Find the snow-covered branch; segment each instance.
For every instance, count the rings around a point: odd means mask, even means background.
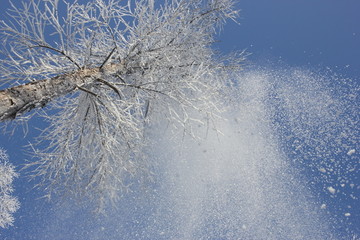
[[[15,172],[14,166],[8,162],[8,156],[5,150],[0,147],[0,227],[5,228],[13,225],[14,220],[13,213],[17,211],[20,205],[16,197],[11,195],[13,191],[13,186],[12,186],[14,178],[19,175]]]

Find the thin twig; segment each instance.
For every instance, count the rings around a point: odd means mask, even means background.
[[[110,58],[111,56],[114,52],[117,47],[114,47],[107,57],[106,58],[99,68],[99,69],[103,69],[102,68],[107,62]]]
[[[96,97],[98,97],[100,96],[95,93],[85,88],[81,87],[77,85],[76,87],[80,90],[90,94]]]
[[[81,69],[80,65],[78,64],[69,56],[63,51],[57,49],[50,46],[39,44],[35,46],[30,46],[29,48],[41,47],[44,48],[54,51],[58,53],[59,53],[64,56],[68,59],[74,64],[76,65],[78,69]]]
[[[115,86],[109,82],[99,78],[95,80],[97,80],[97,81],[102,83],[114,90],[118,95],[120,98],[120,99],[122,98],[121,95],[120,91],[115,87],[117,86]]]

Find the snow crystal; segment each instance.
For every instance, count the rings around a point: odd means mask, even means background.
[[[326,209],[327,205],[326,207],[326,204],[322,204],[320,208],[322,209]]]
[[[347,154],[347,155],[351,156],[352,155],[356,152],[355,149],[352,149],[348,151]]]
[[[352,214],[348,213],[343,214],[347,217],[352,216],[350,215]]]
[[[335,194],[336,191],[335,188],[334,188],[330,186],[330,187],[327,188],[328,190],[331,194]]]

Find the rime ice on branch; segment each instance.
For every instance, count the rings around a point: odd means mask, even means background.
[[[1,83],[9,88],[0,91],[0,120],[9,120],[35,108],[45,106],[55,109],[57,114],[46,116],[51,125],[42,133],[35,151],[40,160],[33,163],[36,176],[42,176],[47,187],[58,192],[68,191],[80,196],[94,196],[103,202],[106,197],[115,200],[118,192],[126,188],[126,179],[146,170],[146,164],[141,157],[141,148],[146,142],[143,134],[147,123],[156,121],[156,113],[161,112],[170,123],[191,131],[191,124],[209,118],[218,111],[218,101],[226,96],[226,90],[229,74],[239,67],[243,57],[242,53],[220,58],[211,47],[216,32],[227,19],[235,19],[237,12],[233,8],[234,2],[230,0],[177,0],[165,1],[163,5],[157,7],[152,0],[131,1],[103,0],[91,1],[85,4],[69,3],[60,0],[25,0],[20,8],[14,4],[10,13],[10,20],[1,22],[2,53],[5,57],[0,61]],[[199,119],[191,114],[195,110],[203,115]]]
[[[13,213],[17,211],[20,205],[16,197],[13,197],[11,194],[13,191],[12,183],[14,178],[18,176],[14,169],[13,165],[8,162],[8,156],[4,150],[0,147],[0,227],[5,228],[13,225],[14,220]]]

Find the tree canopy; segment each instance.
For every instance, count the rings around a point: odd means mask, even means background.
[[[190,134],[193,124],[207,124],[222,109],[218,101],[227,97],[227,90],[231,85],[230,77],[243,61],[243,53],[235,53],[231,56],[219,56],[212,47],[217,33],[228,18],[234,20],[239,15],[232,0],[177,0],[165,1],[159,5],[152,0],[129,1],[109,0],[94,0],[83,4],[79,1],[69,2],[58,0],[29,0],[19,5],[13,4],[6,20],[0,22],[0,31],[2,43],[0,66],[1,73],[0,82],[4,89],[0,91],[0,120],[9,121],[28,118],[38,113],[48,121],[49,125],[32,145],[36,159],[28,165],[35,177],[41,177],[43,186],[51,193],[71,193],[79,198],[84,197],[97,200],[101,207],[108,200],[116,201],[119,192],[126,190],[128,180],[139,174],[146,175],[150,174],[142,149],[147,144],[146,129],[158,121],[159,114],[167,119],[168,123]]]

